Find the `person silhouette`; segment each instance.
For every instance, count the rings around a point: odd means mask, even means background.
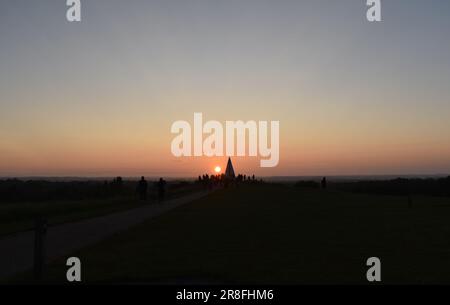
[[[162,178],[160,178],[157,184],[158,192],[158,199],[161,203],[164,199],[165,195],[165,191],[166,181]]]
[[[147,182],[144,177],[143,175],[141,178],[141,179],[138,184],[138,191],[140,200],[146,200],[147,198],[148,183]]]
[[[321,187],[324,189],[328,188],[327,187],[327,181],[326,177],[323,177],[322,181],[321,182]]]

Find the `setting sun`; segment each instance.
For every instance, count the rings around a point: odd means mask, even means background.
[[[216,173],[220,173],[221,171],[221,167],[220,166],[216,166],[214,170]]]

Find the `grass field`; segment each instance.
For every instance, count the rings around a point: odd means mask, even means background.
[[[55,225],[71,221],[75,221],[121,211],[143,205],[137,200],[118,198],[119,199],[98,200],[66,201],[19,203],[4,204],[0,205],[0,238],[9,234],[33,229],[36,218],[41,217],[47,219],[50,225]]]
[[[335,284],[366,283],[366,259],[374,255],[381,259],[383,283],[450,283],[450,198],[429,198],[413,197],[413,208],[408,208],[408,200],[404,197],[376,196],[297,188],[280,185],[261,185],[257,184],[219,190],[202,199],[174,210],[93,246],[74,253],[82,261],[82,276],[84,282],[105,283],[127,282],[132,283],[208,283],[305,284],[326,283]],[[46,271],[46,282],[65,282],[66,261],[62,259],[51,264]],[[22,276],[19,280],[28,280],[28,276]]]
[[[148,200],[144,202],[137,199],[136,196],[121,196],[121,197],[106,199],[93,199],[57,201],[27,202],[0,203],[0,238],[13,233],[30,230],[34,228],[35,220],[41,217],[47,220],[50,226],[105,215],[130,209],[154,202],[157,199],[150,196]],[[199,191],[199,187],[195,185],[188,185],[169,191],[167,197],[170,198],[176,198],[190,193]]]

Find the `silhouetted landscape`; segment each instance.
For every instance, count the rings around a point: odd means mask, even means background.
[[[0,180],[0,236],[20,231],[32,229],[37,218],[45,218],[51,225],[63,223],[121,211],[142,206],[143,204],[139,197],[137,188],[139,183],[137,180],[123,180],[120,176],[106,181],[100,180],[66,181],[62,182],[43,180],[22,180],[16,179]],[[169,191],[168,198],[180,197],[202,189],[200,185],[183,181],[171,181],[167,187]],[[156,180],[149,184],[147,203],[158,202],[157,182]]]
[[[83,181],[69,181],[61,182],[42,180],[4,179],[0,181],[0,203],[23,202],[33,202],[67,200],[107,199],[116,198],[134,198],[136,195],[136,190],[138,183],[137,179],[131,180],[126,180],[120,177],[108,180],[90,180],[87,178]],[[404,196],[411,195],[450,196],[450,176],[445,178],[400,178],[389,180],[371,180],[368,178],[362,181],[335,181],[331,180],[328,188],[348,192]],[[181,192],[185,189],[199,187],[198,179],[194,184],[195,179],[187,179],[183,181],[175,180],[170,183],[170,189],[174,192]],[[312,180],[299,180],[293,184],[298,187],[303,187],[320,188],[320,182]],[[150,197],[156,198],[155,184],[151,184],[149,193],[154,195]],[[282,184],[284,182],[269,182]],[[293,182],[286,182],[287,185]]]
[[[70,181],[60,182],[44,180],[32,180],[12,179],[0,180],[0,195],[1,193],[0,203],[21,202],[38,202],[47,201],[70,200],[78,201],[81,200],[104,199],[123,198],[132,199],[136,197],[138,180],[125,180],[120,177],[116,178],[102,181],[97,179],[93,180],[86,179],[83,181]],[[185,189],[193,186],[193,184],[186,181],[175,181],[170,184],[171,191],[175,193],[181,192]],[[150,186],[149,194],[151,198],[156,198],[155,184],[153,182]]]
[[[173,181],[168,184],[167,201],[200,192],[210,192],[206,196],[101,241],[88,247],[83,247],[72,254],[85,260],[85,281],[93,283],[119,283],[130,282],[178,284],[240,284],[362,283],[366,281],[364,271],[364,258],[375,255],[382,257],[386,270],[383,274],[383,282],[388,283],[448,283],[450,266],[442,254],[448,251],[447,235],[450,231],[448,219],[450,215],[449,178],[423,179],[398,179],[382,181],[324,182],[307,180],[290,183],[265,182],[261,179],[239,175],[226,185],[224,176],[203,176],[191,181]],[[69,181],[63,182],[4,180],[0,182],[2,199],[2,229],[4,233],[32,229],[35,217],[45,217],[52,226],[74,221],[140,209],[146,206],[164,207],[158,202],[156,181],[150,184],[148,200],[142,201],[136,192],[139,181],[116,179],[108,181]],[[45,268],[43,282],[65,282],[65,260],[50,260]],[[18,283],[33,281],[33,274],[23,273],[8,279]]]
[[[330,183],[329,186],[332,189],[348,192],[373,194],[406,196],[411,195],[438,196],[450,196],[450,177],[444,178],[399,178],[391,180],[378,180],[374,181],[368,180],[361,181],[343,182],[335,181]],[[304,186],[305,187],[319,188],[321,183],[314,181],[299,181],[294,184],[300,187]]]
[[[311,285],[358,285],[450,285],[450,1],[370,0],[363,1],[271,0],[146,0],[70,0],[8,1],[0,3],[0,286],[23,285],[14,296],[31,295],[38,300],[50,300],[30,293],[26,286],[76,285],[80,284],[145,285],[143,299],[130,292],[125,299],[160,304],[153,295],[181,303],[278,303],[283,297],[283,289],[292,290],[293,304],[307,298],[296,288]],[[315,300],[335,293],[315,293]],[[379,294],[371,290],[361,302]],[[64,299],[78,293],[69,291]]]

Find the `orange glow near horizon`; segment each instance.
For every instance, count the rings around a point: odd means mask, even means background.
[[[221,172],[221,167],[220,166],[216,166],[214,170],[216,172],[214,173],[218,173],[217,174]]]
[[[129,5],[123,15],[121,5],[111,5],[106,15],[101,1],[92,1],[90,23],[77,30],[61,21],[61,16],[54,14],[51,1],[28,1],[26,9],[19,1],[8,1],[0,20],[0,177],[192,177],[215,173],[216,166],[225,172],[228,156],[208,156],[176,157],[171,153],[171,144],[176,135],[170,132],[174,121],[184,120],[194,127],[194,112],[202,112],[203,122],[216,121],[226,126],[226,121],[280,121],[279,165],[272,168],[262,168],[260,150],[255,156],[231,154],[235,173],[259,176],[402,175],[450,174],[450,68],[450,44],[444,36],[450,18],[441,18],[405,27],[409,15],[399,10],[398,22],[386,23],[383,30],[374,31],[361,24],[361,18],[341,18],[329,7],[334,5],[347,16],[358,16],[362,11],[357,5],[322,2],[306,5],[299,1],[287,1],[281,6],[274,0],[260,5],[255,1],[206,1],[201,9],[192,9],[188,1],[180,1],[176,9],[162,1],[141,1],[139,5]],[[432,6],[418,3],[407,7],[413,12],[434,11],[439,15],[447,9],[447,4]],[[36,18],[29,18],[37,11],[48,14],[39,19],[39,31],[36,30]],[[395,41],[400,36],[400,43],[379,45],[379,41]],[[120,16],[120,24],[108,14]],[[202,141],[211,134],[204,131]]]

